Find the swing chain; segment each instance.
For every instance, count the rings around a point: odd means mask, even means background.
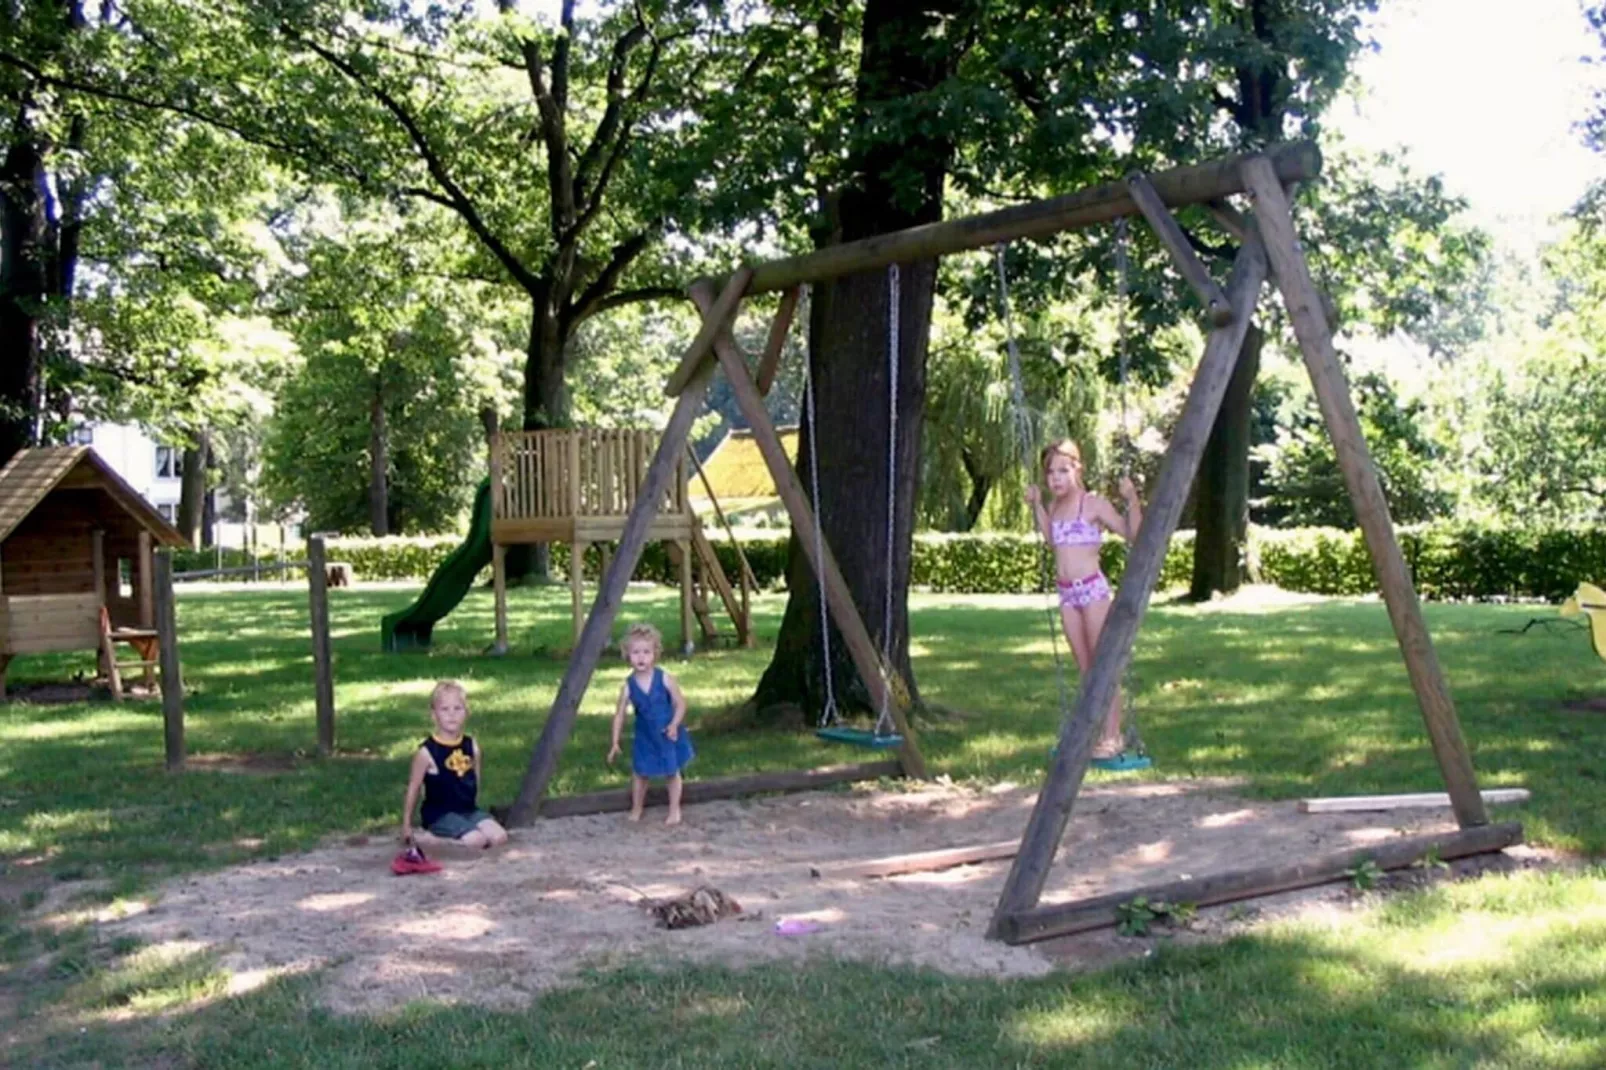
[[[898,404],[900,349],[900,323],[901,277],[899,265],[894,263],[888,266],[889,305],[888,442],[885,563],[886,575],[883,612],[882,660],[886,670],[882,685],[881,706],[874,730],[876,737],[884,737],[890,733],[892,691],[891,680],[896,674],[892,665],[894,563],[897,492]]]
[[[1025,395],[1024,380],[1009,296],[1006,265],[1006,243],[1000,243],[994,247],[1000,301],[1006,333],[1006,346],[1017,429],[1021,440],[1022,462],[1027,470],[1029,481],[1035,478],[1033,463],[1033,432]],[[1046,607],[1046,617],[1056,669],[1061,721],[1069,716],[1071,707],[1064,660],[1060,651],[1061,623],[1056,603]],[[1053,570],[1050,550],[1045,543],[1040,551],[1042,585],[1045,592],[1052,590]]]
[[[822,505],[820,496],[816,440],[815,397],[811,352],[804,357],[805,410],[807,421],[811,491],[814,519],[815,570],[818,592],[818,613],[821,629],[823,667],[826,697],[818,722],[820,728],[831,727],[838,719],[831,650],[829,613],[825,581],[823,576],[824,546],[822,523]]]
[[[1128,256],[1128,218],[1122,215],[1115,223],[1116,240],[1115,257],[1117,273],[1118,331],[1118,374],[1120,405],[1121,451],[1122,474],[1130,478],[1133,447],[1129,427],[1128,384],[1129,361],[1128,342],[1129,269]]]

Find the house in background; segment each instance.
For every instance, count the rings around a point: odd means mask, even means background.
[[[79,425],[69,433],[68,445],[92,447],[101,460],[142,497],[170,524],[176,521],[181,492],[182,448],[158,443],[138,426],[101,423]]]
[[[183,447],[159,443],[139,426],[107,423],[84,423],[73,428],[68,437],[68,445],[91,447],[103,463],[140,496],[169,524],[176,524],[181,497]],[[287,541],[299,538],[299,527],[233,522],[216,519],[212,526],[213,545],[225,549],[281,549]],[[213,514],[219,518],[230,513],[230,498],[220,490],[213,490]],[[245,515],[250,519],[249,501]]]
[[[701,465],[709,485],[695,477],[690,480],[687,493],[693,509],[700,517],[712,513],[715,504],[708,497],[709,487],[732,524],[751,527],[786,526],[790,521],[768,468],[749,429],[732,429]],[[799,440],[798,427],[778,428],[779,438],[789,460],[795,464]]]

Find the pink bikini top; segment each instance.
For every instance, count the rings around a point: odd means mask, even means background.
[[[1082,513],[1086,498],[1085,492],[1079,502],[1076,517],[1068,521],[1051,521],[1051,544],[1056,547],[1088,546],[1095,547],[1101,545],[1103,534],[1098,524],[1085,520]]]

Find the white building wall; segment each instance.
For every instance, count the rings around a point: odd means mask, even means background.
[[[175,517],[182,490],[178,462],[182,451],[176,448],[161,446],[136,425],[103,424],[82,425],[72,433],[71,443],[91,446],[107,464],[171,522]]]

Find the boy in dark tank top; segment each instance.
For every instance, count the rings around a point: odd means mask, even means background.
[[[482,767],[482,752],[472,737],[462,733],[469,713],[463,685],[451,680],[438,683],[431,695],[431,714],[435,729],[414,754],[405,798],[402,831],[404,841],[411,841],[414,809],[421,790],[423,798],[419,824],[433,835],[474,847],[488,848],[507,842],[507,832],[489,813],[477,807],[477,790]]]

